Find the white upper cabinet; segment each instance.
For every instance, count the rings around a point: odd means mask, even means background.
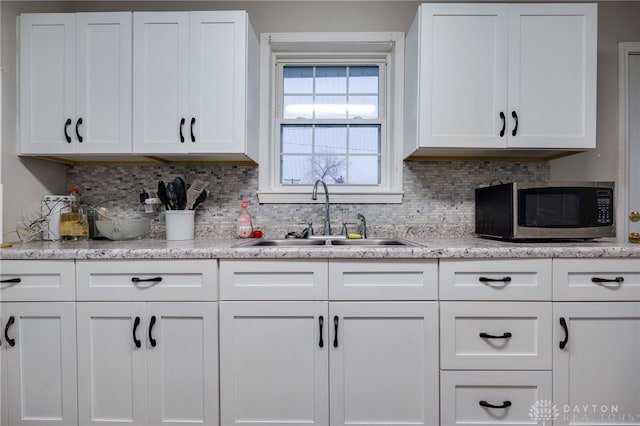
[[[131,152],[131,30],[131,12],[111,13],[41,14],[23,14],[20,18],[20,153],[29,155],[82,154],[115,154]]]
[[[246,12],[234,11],[212,12],[146,12],[134,13],[134,139],[134,152],[140,154],[160,155],[167,154],[218,154],[232,158],[242,156],[257,159],[257,91],[254,86],[257,81],[257,39],[251,27]]]
[[[407,37],[405,111],[405,156],[442,152],[474,155],[476,150],[513,148],[520,149],[571,150],[595,147],[597,46],[597,4],[422,4]]]

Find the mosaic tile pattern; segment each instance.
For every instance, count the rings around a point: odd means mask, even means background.
[[[254,226],[263,228],[267,237],[278,237],[293,225],[311,220],[315,224],[322,224],[323,208],[313,204],[288,205],[258,204],[258,165],[217,165],[163,166],[71,166],[67,175],[67,186],[79,186],[83,202],[107,207],[112,217],[130,217],[144,214],[137,195],[144,189],[156,189],[158,180],[169,181],[180,175],[188,184],[197,178],[210,182],[210,196],[196,212],[196,234],[233,237],[241,199],[251,200],[249,210],[253,217]],[[402,204],[332,205],[332,227],[339,228],[342,221],[354,221],[357,213],[362,212],[367,218],[370,236],[392,232],[398,236],[420,234],[422,226],[431,231],[441,228],[439,235],[473,233],[474,207],[474,189],[480,185],[485,185],[495,180],[504,181],[546,182],[549,177],[549,164],[544,162],[456,161],[406,161],[404,165],[404,196]],[[151,237],[163,238],[164,229],[162,223],[155,223]]]

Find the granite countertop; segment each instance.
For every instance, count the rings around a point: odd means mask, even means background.
[[[290,259],[303,258],[345,258],[349,259],[376,258],[404,259],[411,258],[457,258],[462,259],[485,258],[593,258],[601,257],[640,258],[640,245],[612,242],[567,242],[545,243],[518,243],[497,241],[472,237],[458,238],[411,239],[419,246],[367,247],[322,246],[302,247],[237,247],[248,241],[236,239],[199,238],[191,241],[168,241],[161,239],[147,239],[131,241],[99,241],[59,242],[41,241],[14,244],[9,248],[0,248],[0,259],[13,260],[118,259],[206,259],[216,258],[239,259],[280,258]]]

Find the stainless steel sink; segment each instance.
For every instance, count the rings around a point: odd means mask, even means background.
[[[335,239],[331,241],[331,245],[338,246],[375,246],[379,247],[384,246],[410,246],[416,247],[420,245],[406,240],[398,239]]]
[[[343,247],[347,246],[364,247],[399,247],[401,246],[412,247],[420,246],[412,242],[400,239],[355,239],[337,238],[317,239],[264,239],[252,241],[238,245],[237,247],[316,247],[339,246]]]
[[[294,247],[317,246],[326,246],[325,240],[319,239],[272,239],[274,240],[266,239],[259,239],[261,240],[251,241],[237,246],[240,247]]]

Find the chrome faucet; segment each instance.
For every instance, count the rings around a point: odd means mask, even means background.
[[[358,212],[357,218],[360,222],[359,227],[359,233],[360,231],[361,238],[366,239],[367,237],[367,230],[366,219],[363,214],[359,213]]]
[[[317,194],[318,184],[320,183],[323,185],[325,194],[325,214],[323,235],[327,236],[331,235],[330,216],[330,209],[329,194],[328,189],[326,184],[323,180],[319,179],[315,182],[312,192],[311,199],[313,200],[317,200]]]

